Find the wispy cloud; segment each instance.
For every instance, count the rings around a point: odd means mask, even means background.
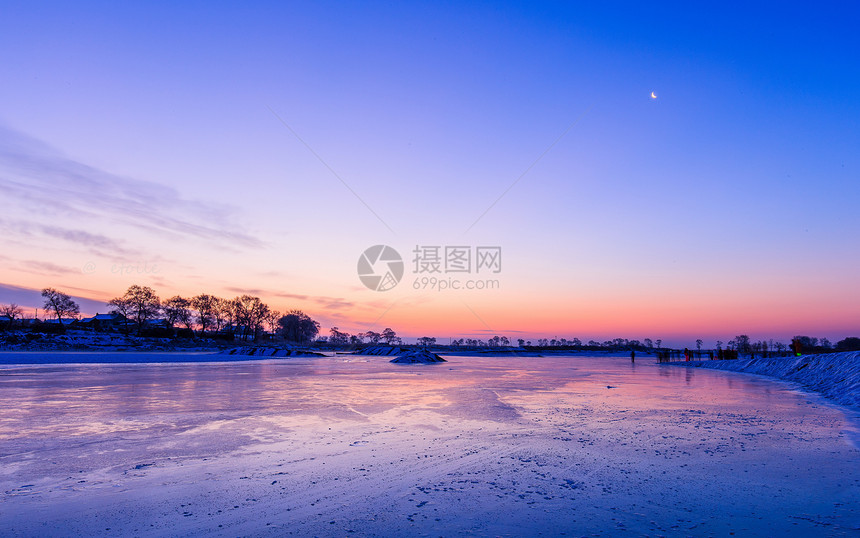
[[[312,302],[328,310],[335,310],[350,309],[354,307],[356,303],[337,297],[315,296],[281,293],[272,293],[273,296]]]
[[[8,234],[13,234],[20,239],[25,239],[26,243],[17,242],[18,245],[31,244],[37,244],[45,238],[58,239],[75,247],[99,256],[111,257],[119,255],[124,256],[130,256],[139,254],[138,252],[125,246],[122,242],[101,234],[93,233],[81,230],[68,229],[31,223],[18,222],[0,219],[0,228]],[[10,242],[8,238],[4,238],[6,243]]]
[[[132,253],[117,241],[106,236],[85,231],[79,230],[72,230],[49,226],[39,226],[38,229],[46,235],[76,244],[88,247],[100,254],[106,255],[115,254],[127,254]]]
[[[227,287],[226,286],[225,290],[240,295],[267,295],[268,292],[264,290],[253,288]]]
[[[82,272],[80,267],[75,267],[63,266],[49,262],[34,260],[24,260],[19,264],[30,272],[52,275],[62,275]]]
[[[231,208],[181,198],[176,190],[160,184],[116,175],[76,161],[63,155],[57,150],[32,137],[0,125],[0,187],[8,203],[21,208],[30,209],[38,216],[49,212],[67,218],[97,217],[161,235],[181,236],[239,247],[261,247],[264,243],[232,223],[234,212]],[[93,245],[108,246],[95,234],[77,236],[81,240]],[[49,226],[42,229],[47,232],[62,230]]]
[[[327,310],[335,310],[350,309],[356,307],[355,303],[338,297],[319,296],[285,293],[281,292],[252,288],[226,287],[225,290],[239,294],[257,295],[267,297],[277,297],[312,303],[316,304]]]

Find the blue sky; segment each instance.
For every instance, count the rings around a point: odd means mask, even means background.
[[[396,303],[383,320],[416,335],[468,335],[487,330],[581,337],[730,337],[742,331],[763,338],[815,331],[836,338],[857,324],[857,254],[850,241],[860,232],[858,173],[858,9],[848,4],[764,6],[619,3],[585,7],[564,3],[205,3],[116,5],[109,3],[6,3],[0,26],[4,84],[0,85],[0,187],[4,187],[3,284],[26,287],[65,286],[95,300],[119,294],[133,279],[108,270],[118,263],[159,263],[159,274],[132,275],[166,294],[254,290],[279,308],[304,307],[328,324],[359,330]],[[502,290],[492,294],[417,295],[402,287],[385,296],[360,288],[354,262],[365,247],[382,242],[406,251],[416,244],[503,245],[507,260]],[[88,275],[78,269],[89,262],[99,269]]]

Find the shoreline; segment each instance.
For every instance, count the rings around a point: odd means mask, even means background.
[[[665,365],[693,368],[703,368],[758,375],[794,383],[806,390],[817,394],[836,404],[860,412],[860,351],[851,351],[825,354],[805,355],[793,357],[764,358],[678,362],[670,362]]]
[[[42,349],[20,350],[8,350],[0,349],[0,366],[8,366],[90,364],[135,364],[228,363],[273,360],[281,360],[292,361],[298,359],[327,357],[332,358],[348,358],[353,357],[386,359],[391,357],[351,351],[342,352],[313,348],[298,350],[289,350],[285,347],[286,354],[278,353],[280,346],[261,346],[257,348],[239,347],[225,350],[205,348],[167,349],[108,349],[97,347],[86,349],[66,349],[48,350]],[[445,350],[433,351],[444,357],[470,357],[481,358],[526,359],[560,357],[570,357],[604,359],[630,358],[628,352],[608,352],[598,353],[591,351],[551,352],[547,353],[523,352],[460,351],[452,353]],[[643,362],[650,358],[652,363],[657,364],[653,356],[642,356]],[[262,353],[242,352],[248,349],[260,349]]]

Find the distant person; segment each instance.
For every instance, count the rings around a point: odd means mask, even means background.
[[[631,353],[631,362],[635,362],[635,350],[632,350]]]
[[[801,341],[797,338],[794,338],[791,345],[796,356],[801,356],[802,352],[802,345]]]

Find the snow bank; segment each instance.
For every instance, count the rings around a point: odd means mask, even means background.
[[[409,351],[391,360],[390,362],[404,364],[448,362],[438,355],[425,350],[418,350],[416,351]]]
[[[223,355],[235,355],[261,357],[277,357],[300,356],[323,356],[322,354],[285,347],[244,346],[223,351],[218,354]]]
[[[355,354],[377,356],[391,356],[404,354],[405,350],[399,347],[394,347],[385,345],[387,346],[371,346],[357,352]]]
[[[113,333],[104,333],[76,330],[69,330],[64,334],[46,334],[34,332],[13,331],[6,333],[0,333],[0,350],[7,351],[60,351],[69,350],[92,351],[124,351],[128,350],[141,351],[217,351],[218,343],[203,342],[190,340],[174,340],[167,338],[143,337]]]
[[[669,363],[674,365],[719,369],[764,375],[798,383],[810,390],[818,392],[836,403],[860,410],[860,351],[848,352],[792,357],[702,361],[677,363]]]

